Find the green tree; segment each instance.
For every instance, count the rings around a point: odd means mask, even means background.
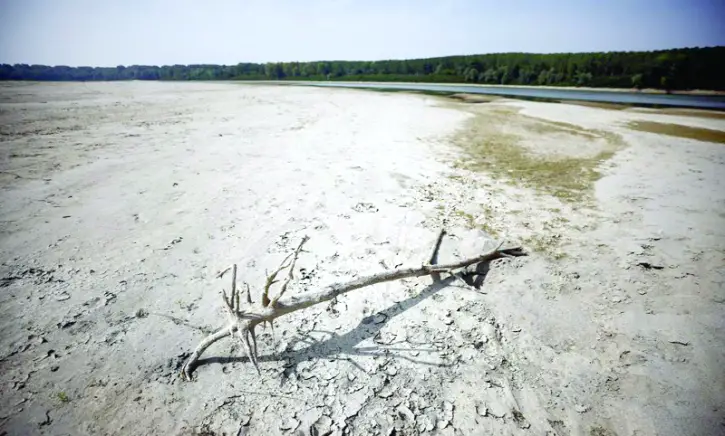
[[[474,68],[469,68],[464,72],[464,77],[466,82],[475,82],[478,80],[479,72]]]
[[[593,77],[591,73],[587,72],[578,72],[575,78],[575,82],[577,86],[584,86],[588,85],[591,81]]]
[[[549,70],[542,70],[538,76],[537,81],[538,85],[547,85],[549,82],[550,73]]]
[[[667,76],[662,76],[660,79],[660,85],[661,89],[663,89],[668,93],[669,93],[671,88],[670,83],[671,85],[671,79]]]

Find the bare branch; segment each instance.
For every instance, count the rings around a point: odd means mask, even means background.
[[[294,269],[296,262],[304,244],[309,240],[309,236],[304,236],[294,253],[289,269],[287,280],[285,282],[282,286],[280,292],[277,296],[273,298],[270,304],[273,308],[286,291],[289,284],[293,278]]]
[[[239,330],[237,332],[239,337],[244,345],[249,359],[253,364],[258,373],[262,374],[258,365],[256,350],[256,345],[253,347],[249,339],[252,330],[247,330],[243,331]],[[256,344],[256,339],[254,340],[255,344]]]
[[[191,374],[197,361],[205,350],[214,343],[232,334],[234,327],[227,326],[208,336],[200,342],[187,361],[182,370],[182,377],[188,381],[192,380]]]
[[[448,264],[438,265],[425,264],[419,267],[402,268],[356,279],[345,283],[333,284],[320,291],[307,293],[287,299],[278,303],[279,316],[299,310],[330,300],[348,292],[364,287],[384,282],[428,275],[435,273],[447,272],[483,262],[487,262],[504,257],[504,255],[519,256],[526,255],[519,247],[503,249],[497,248],[479,256]]]
[[[429,259],[428,263],[432,265],[437,263],[437,259],[441,244],[446,232],[445,228],[442,228],[439,233],[431,255]]]
[[[232,308],[234,311],[238,311],[240,307],[239,304],[239,297],[237,291],[237,287],[236,283],[237,279],[237,263],[233,264],[232,277],[231,295],[232,301]]]
[[[253,303],[251,297],[249,284],[245,282],[244,282],[246,289],[247,304],[251,304]]]
[[[216,277],[219,278],[223,278],[224,275],[229,271],[231,267],[227,267],[227,268],[217,273]]]
[[[262,303],[263,307],[267,307],[271,301],[269,297],[269,291],[271,287],[276,281],[276,276],[283,270],[288,267],[287,262],[294,253],[289,253],[283,260],[277,270],[268,275],[266,281],[262,297]]]
[[[234,313],[234,310],[231,303],[231,300],[227,295],[223,288],[222,290],[222,293],[224,302],[230,313]]]
[[[435,243],[430,257],[428,263],[431,265],[438,263],[438,256],[442,242],[443,238],[446,233],[445,228],[442,228],[440,231]],[[439,273],[436,272],[431,275],[434,282],[439,282],[441,278]]]
[[[502,244],[490,251],[475,257],[447,264],[436,264],[437,256],[445,233],[443,229],[438,236],[429,262],[419,266],[394,269],[356,279],[348,282],[332,284],[319,291],[306,293],[282,299],[287,287],[293,278],[294,267],[304,244],[309,238],[304,237],[295,251],[291,253],[283,260],[278,269],[267,277],[261,303],[256,306],[252,304],[248,284],[247,288],[247,301],[249,305],[242,311],[239,301],[238,291],[236,287],[236,264],[233,268],[232,298],[222,291],[224,300],[228,310],[230,321],[228,326],[206,337],[197,347],[186,362],[181,374],[186,380],[191,380],[191,372],[203,352],[213,343],[236,332],[245,347],[249,359],[259,373],[258,353],[255,329],[258,325],[269,322],[273,330],[273,321],[279,317],[327,301],[354,290],[384,282],[429,275],[437,276],[441,273],[446,272],[456,275],[461,269],[477,264],[505,257],[526,256],[520,247],[502,249]],[[278,296],[270,301],[269,290],[276,281],[276,276],[287,267],[289,272]]]

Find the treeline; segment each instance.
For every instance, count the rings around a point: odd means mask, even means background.
[[[725,46],[704,48],[691,48],[644,52],[575,53],[547,54],[509,53],[404,60],[292,62],[259,64],[245,63],[226,65],[119,66],[114,68],[29,65],[25,64],[0,64],[0,80],[80,81],[143,80],[324,80],[429,82],[458,83],[462,82],[486,84],[656,88],[672,90],[696,89],[725,90]]]

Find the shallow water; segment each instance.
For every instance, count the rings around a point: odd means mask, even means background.
[[[319,82],[309,83],[313,86],[386,89],[395,90],[411,90],[496,95],[515,97],[560,100],[573,100],[625,104],[643,106],[659,106],[725,110],[725,96],[666,94],[652,94],[632,92],[580,90],[573,89],[529,88],[518,87],[476,86],[437,84],[414,84],[380,83]]]

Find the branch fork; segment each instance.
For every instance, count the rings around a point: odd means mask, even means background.
[[[310,239],[305,235],[295,250],[286,257],[277,269],[267,276],[259,305],[252,302],[249,285],[245,283],[245,297],[243,302],[240,294],[241,290],[237,286],[237,264],[232,267],[232,281],[230,295],[221,290],[228,319],[228,325],[203,339],[192,353],[182,368],[182,379],[192,380],[192,372],[203,352],[212,344],[228,336],[237,336],[244,346],[245,352],[259,374],[260,373],[256,334],[254,329],[261,324],[269,323],[272,328],[274,320],[279,317],[294,312],[334,299],[348,292],[379,283],[407,278],[431,275],[437,280],[442,272],[458,276],[462,269],[472,265],[490,261],[500,258],[526,255],[520,247],[502,249],[502,244],[490,251],[475,257],[448,264],[437,264],[437,255],[446,230],[441,230],[436,241],[430,260],[417,267],[399,268],[359,278],[348,282],[332,284],[318,291],[305,293],[282,299],[294,277],[294,269],[303,245]],[[273,285],[280,282],[279,276],[286,272],[278,293],[270,298],[270,291]],[[219,274],[219,278],[226,273],[228,269]]]

